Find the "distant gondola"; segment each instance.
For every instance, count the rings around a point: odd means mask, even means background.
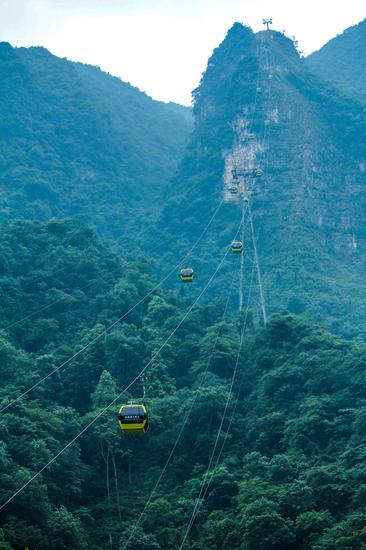
[[[194,270],[191,268],[182,268],[180,272],[180,278],[182,282],[193,282],[195,274],[194,275]]]
[[[230,194],[234,195],[238,194],[238,186],[234,185],[231,185],[228,189],[228,190],[230,193]]]
[[[232,241],[231,246],[231,251],[234,253],[241,253],[243,250],[243,243],[240,241],[234,240],[236,241]]]

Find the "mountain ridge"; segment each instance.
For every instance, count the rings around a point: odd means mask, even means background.
[[[353,26],[346,29],[340,34],[328,41],[322,48],[306,57],[305,62],[311,71],[326,80],[331,82],[345,94],[366,104],[366,80],[365,76],[366,68],[366,19]]]
[[[0,46],[1,102],[0,153],[2,157],[0,187],[2,191],[0,207],[4,219],[25,218],[43,219],[81,214],[103,234],[111,239],[120,236],[143,209],[148,210],[149,204],[155,202],[181,155],[190,131],[190,118],[183,107],[156,102],[132,86],[93,67],[75,63],[55,57],[43,48],[14,48],[3,42]]]

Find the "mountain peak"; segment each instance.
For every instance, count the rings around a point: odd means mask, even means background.
[[[250,198],[254,227],[260,234],[258,246],[264,268],[264,284],[268,291],[269,311],[284,307],[331,322],[333,329],[341,325],[340,315],[329,307],[329,297],[336,292],[339,280],[343,277],[350,281],[352,291],[344,293],[339,299],[340,308],[354,316],[365,306],[363,271],[353,267],[365,254],[363,199],[359,199],[366,175],[364,160],[366,111],[340,94],[336,89],[310,73],[297,51],[295,43],[280,32],[270,30],[256,33],[239,24],[235,24],[211,57],[195,96],[196,125],[191,144],[172,182],[172,199],[166,203],[159,223],[176,236],[185,218],[191,235],[196,212],[205,213],[207,222],[221,199],[224,203],[216,222],[216,235],[211,241],[220,243],[236,234],[234,219],[239,217],[243,197]],[[264,175],[257,183],[238,181],[237,173],[253,173],[256,168]],[[317,267],[332,263],[332,279],[325,271],[314,278],[314,261]],[[330,293],[319,296],[317,285],[321,279]],[[366,331],[365,323],[360,317],[353,323]],[[179,215],[173,211],[179,203]],[[297,260],[300,253],[301,269]],[[197,262],[197,270],[203,267]],[[362,306],[355,305],[361,300]]]
[[[9,42],[0,42],[0,57],[3,61],[4,60],[10,59],[15,57],[15,53],[14,49]]]
[[[13,49],[10,43],[5,41],[1,41],[0,44],[0,50],[4,50],[5,51],[11,49]]]

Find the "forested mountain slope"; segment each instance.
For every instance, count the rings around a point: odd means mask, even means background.
[[[157,102],[130,85],[101,71],[96,67],[74,63],[58,58],[43,48],[13,48],[7,43],[0,43],[0,215],[3,220],[16,218],[37,219],[81,215],[101,233],[109,237],[120,238],[126,228],[138,217],[137,211],[147,217],[149,208],[153,211],[155,201],[174,170],[184,150],[191,125],[190,110],[177,105]]]
[[[224,295],[214,302],[194,308],[147,370],[147,403],[151,418],[148,434],[142,438],[125,438],[115,420],[121,397],[44,471],[0,511],[0,547],[4,550],[94,549],[171,550],[179,548],[190,519],[214,445],[218,436],[217,452],[198,509],[198,513],[184,545],[186,549],[301,550],[364,549],[366,542],[366,512],[365,430],[366,410],[365,345],[336,338],[303,318],[287,314],[272,318],[264,329],[249,325],[240,355],[238,321],[224,314]],[[0,293],[1,297],[0,374],[2,385],[0,392],[0,507],[99,414],[140,371],[184,317],[191,301],[165,291],[154,291],[132,314],[103,333],[118,317],[149,292],[155,284],[149,264],[123,262],[96,239],[90,229],[69,221],[45,223],[20,222],[0,228]],[[90,342],[90,346],[12,406],[3,410],[12,398],[35,383]],[[221,435],[217,436],[236,364],[238,368]],[[141,390],[138,383],[131,390],[136,398]]]
[[[262,169],[263,177],[246,180],[246,195],[250,197],[250,204],[263,277],[265,298],[270,313],[286,308],[296,313],[305,313],[316,319],[327,322],[332,329],[347,336],[366,335],[366,272],[365,268],[366,234],[365,206],[366,198],[366,108],[342,95],[334,87],[310,73],[290,40],[278,32],[267,31],[254,34],[252,30],[237,23],[231,28],[222,44],[215,50],[194,96],[195,129],[186,154],[166,193],[162,213],[152,242],[165,242],[167,231],[170,237],[168,250],[162,243],[160,251],[160,266],[169,265],[193,244],[213,215],[213,220],[198,248],[187,258],[186,263],[196,268],[198,285],[213,268],[238,232],[244,200],[243,181],[239,181],[239,195],[231,196],[230,188],[234,182],[231,170]],[[215,289],[223,288],[238,264],[234,259],[226,264]],[[245,286],[251,289],[251,261],[246,263]],[[250,250],[250,227],[245,230],[245,244]]]
[[[308,56],[305,61],[310,70],[321,77],[330,81],[346,94],[365,103],[366,103],[366,18],[363,21],[354,26],[347,29],[341,34],[332,39],[319,50]]]

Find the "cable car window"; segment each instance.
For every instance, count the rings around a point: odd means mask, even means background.
[[[126,415],[143,415],[144,413],[142,407],[128,407],[123,410],[123,414]]]

